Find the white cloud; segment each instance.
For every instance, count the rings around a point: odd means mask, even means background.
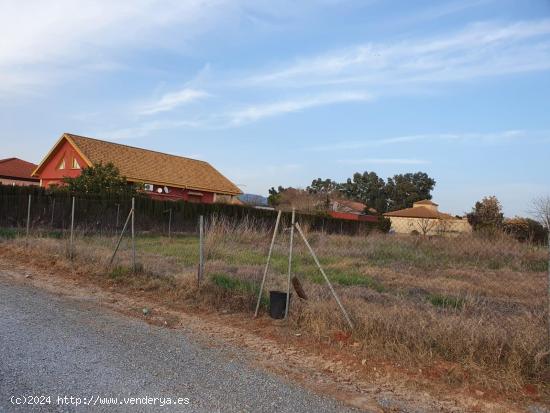
[[[133,127],[123,128],[106,131],[102,131],[92,134],[94,136],[100,136],[106,139],[115,140],[128,140],[135,139],[147,136],[156,131],[161,130],[171,129],[185,127],[197,127],[197,123],[190,121],[152,121],[150,122],[145,122]]]
[[[162,96],[157,100],[145,106],[139,110],[139,114],[144,115],[151,115],[172,110],[179,106],[207,97],[209,94],[204,91],[189,88],[185,88],[178,91],[167,93]]]
[[[382,90],[389,85],[402,86],[408,84],[447,82],[476,79],[482,77],[550,69],[550,19],[531,21],[523,21],[509,24],[481,23],[473,24],[461,31],[429,38],[400,41],[389,43],[369,43],[308,57],[303,57],[276,70],[251,75],[243,83],[251,86],[280,87],[313,87],[352,84],[367,86]]]
[[[339,93],[323,94],[313,96],[301,97],[294,99],[280,101],[276,102],[264,103],[249,106],[243,109],[228,114],[231,125],[239,125],[282,114],[301,111],[309,108],[339,103],[366,101],[372,99],[367,93],[349,92]]]
[[[463,142],[468,141],[488,143],[502,143],[514,140],[536,136],[547,135],[548,131],[505,130],[507,131],[482,133],[444,133],[428,134],[408,135],[379,139],[359,141],[343,142],[334,144],[320,145],[308,149],[316,151],[324,151],[347,150],[376,147],[422,141],[441,142]]]
[[[62,81],[66,82],[70,76],[77,76],[90,71],[119,68],[122,61],[136,49],[172,49],[185,52],[199,36],[218,26],[221,20],[226,28],[237,23],[248,8],[261,7],[271,7],[267,1],[235,0],[78,0],[24,0],[3,0],[0,4],[0,77],[0,95],[18,95],[38,87],[42,87]]]
[[[349,164],[373,164],[382,165],[386,164],[393,165],[413,165],[426,164],[430,163],[429,161],[420,159],[410,158],[365,158],[363,159],[351,159],[339,160],[338,163]]]

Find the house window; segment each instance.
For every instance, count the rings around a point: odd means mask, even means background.
[[[58,166],[58,169],[62,170],[66,168],[65,161],[65,159],[62,159]]]
[[[80,169],[80,166],[76,158],[73,158],[72,163],[72,169]]]

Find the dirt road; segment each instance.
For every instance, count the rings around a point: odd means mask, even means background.
[[[45,403],[34,407],[32,411],[145,411],[228,412],[256,411],[269,412],[340,412],[349,410],[336,401],[318,396],[265,372],[247,366],[240,358],[239,351],[233,348],[209,348],[199,345],[189,334],[182,331],[153,326],[141,321],[115,313],[94,304],[52,294],[28,285],[16,284],[0,277],[0,411],[29,411],[30,405],[15,406],[12,402],[24,403],[24,396],[50,396],[50,402],[45,398],[32,400]],[[140,398],[139,403],[147,403],[144,397],[158,398],[155,403],[127,405],[132,397]],[[179,405],[166,405],[168,397]],[[94,408],[84,405],[96,403]],[[75,405],[80,397],[80,407]],[[66,396],[74,398],[60,400]]]

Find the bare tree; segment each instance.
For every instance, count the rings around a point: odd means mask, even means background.
[[[435,232],[441,223],[441,219],[429,218],[419,218],[414,220],[414,225],[415,229],[420,233],[425,236],[431,232]]]
[[[537,198],[532,201],[532,208],[531,212],[540,223],[548,229],[550,230],[550,195],[546,196]]]
[[[550,195],[549,195],[534,199],[532,202],[532,213],[543,226],[545,226],[548,232],[548,246],[549,250],[548,265],[548,315],[547,313],[548,321],[548,353],[550,353]]]

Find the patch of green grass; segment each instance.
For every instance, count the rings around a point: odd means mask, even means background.
[[[534,272],[544,272],[548,270],[549,263],[548,260],[544,259],[540,259],[536,260],[530,259],[532,260],[525,260],[522,264],[522,268],[526,269],[527,271]]]
[[[324,270],[331,282],[344,286],[363,286],[374,290],[380,293],[385,291],[385,287],[380,282],[369,276],[357,272],[342,270]],[[317,268],[317,272],[313,275],[309,277],[313,282],[320,284],[325,283],[325,279]]]
[[[18,230],[14,228],[0,228],[0,238],[7,239],[15,239],[19,234]]]
[[[252,283],[247,281],[241,280],[234,277],[229,276],[225,274],[217,273],[211,275],[211,279],[214,284],[215,285],[225,290],[251,294],[255,292],[256,289]]]
[[[114,266],[108,274],[109,278],[116,280],[122,279],[123,278],[127,276],[131,273],[131,269],[127,267],[121,266]]]
[[[449,296],[437,294],[430,294],[428,297],[428,301],[433,305],[437,307],[455,309],[460,309],[464,306],[465,300],[459,297]]]
[[[148,253],[171,257],[173,257],[179,262],[186,266],[193,266],[197,265],[199,257],[198,240],[196,236],[180,236],[169,239],[165,237],[157,237],[149,236],[147,237],[139,237],[136,241],[136,248],[141,251]]]

